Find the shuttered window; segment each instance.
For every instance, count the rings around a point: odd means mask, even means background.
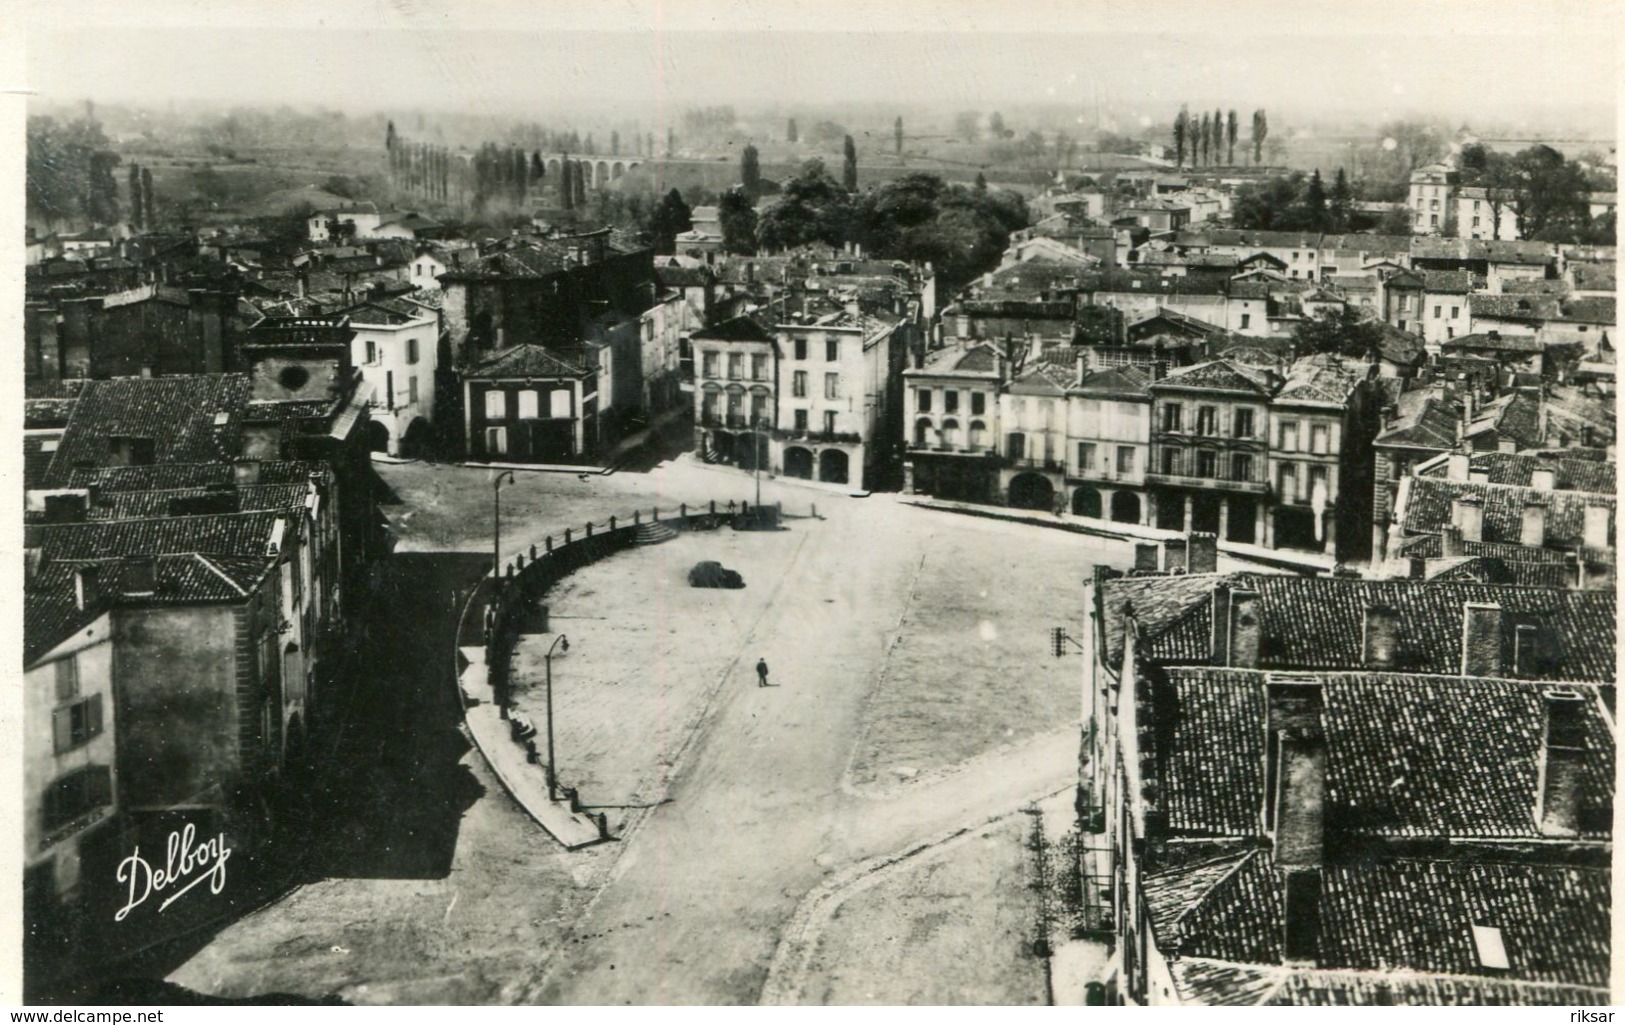
[[[102,695],[94,694],[82,701],[56,709],[53,713],[53,735],[55,752],[59,754],[72,750],[87,743],[103,731]]]

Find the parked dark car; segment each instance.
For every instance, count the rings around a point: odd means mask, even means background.
[[[694,565],[689,574],[689,582],[692,587],[738,589],[745,586],[742,576],[738,572],[725,568],[717,561],[703,561]]]

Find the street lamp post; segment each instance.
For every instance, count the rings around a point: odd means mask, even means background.
[[[500,487],[505,480],[511,484],[516,482],[513,470],[509,470],[498,474],[493,483],[493,578],[500,578],[501,572],[500,537]]]
[[[554,729],[553,694],[551,678],[551,660],[555,649],[562,645],[563,652],[568,652],[569,644],[566,636],[561,634],[556,638],[544,657],[547,730],[547,777],[550,800],[558,800],[557,790],[558,778],[556,773]]]
[[[761,502],[760,479],[760,467],[762,451],[761,434],[762,418],[758,415],[753,417],[752,428],[753,462],[755,469],[755,504],[758,511],[758,518]]]

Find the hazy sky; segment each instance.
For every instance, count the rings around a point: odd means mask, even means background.
[[[525,0],[393,0],[204,0],[78,1],[32,6],[27,59],[28,87],[51,99],[317,103],[350,109],[458,108],[502,114],[578,103],[642,118],[696,103],[731,103],[738,107],[875,101],[963,108],[1051,101],[1090,104],[1097,86],[1125,108],[1165,115],[1170,104],[1290,110],[1360,110],[1373,116],[1417,110],[1480,119],[1579,106],[1610,107],[1618,88],[1618,3],[1481,0],[1316,3],[1237,0],[1198,3],[1007,0],[754,2],[746,0]]]

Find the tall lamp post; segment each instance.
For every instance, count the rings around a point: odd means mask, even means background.
[[[756,515],[760,516],[761,495],[760,486],[760,464],[762,460],[762,439],[761,435],[762,417],[758,414],[754,414],[752,418],[752,432],[753,462],[755,470],[755,504],[758,511]]]
[[[568,652],[569,644],[566,636],[561,634],[556,638],[544,657],[547,730],[547,776],[550,800],[558,800],[557,790],[558,780],[556,772],[555,754],[553,696],[551,677],[551,660],[554,654],[554,650],[562,645],[562,651]]]
[[[501,572],[500,539],[500,487],[505,481],[510,484],[515,483],[515,475],[511,469],[498,474],[493,483],[493,578],[500,578]]]

